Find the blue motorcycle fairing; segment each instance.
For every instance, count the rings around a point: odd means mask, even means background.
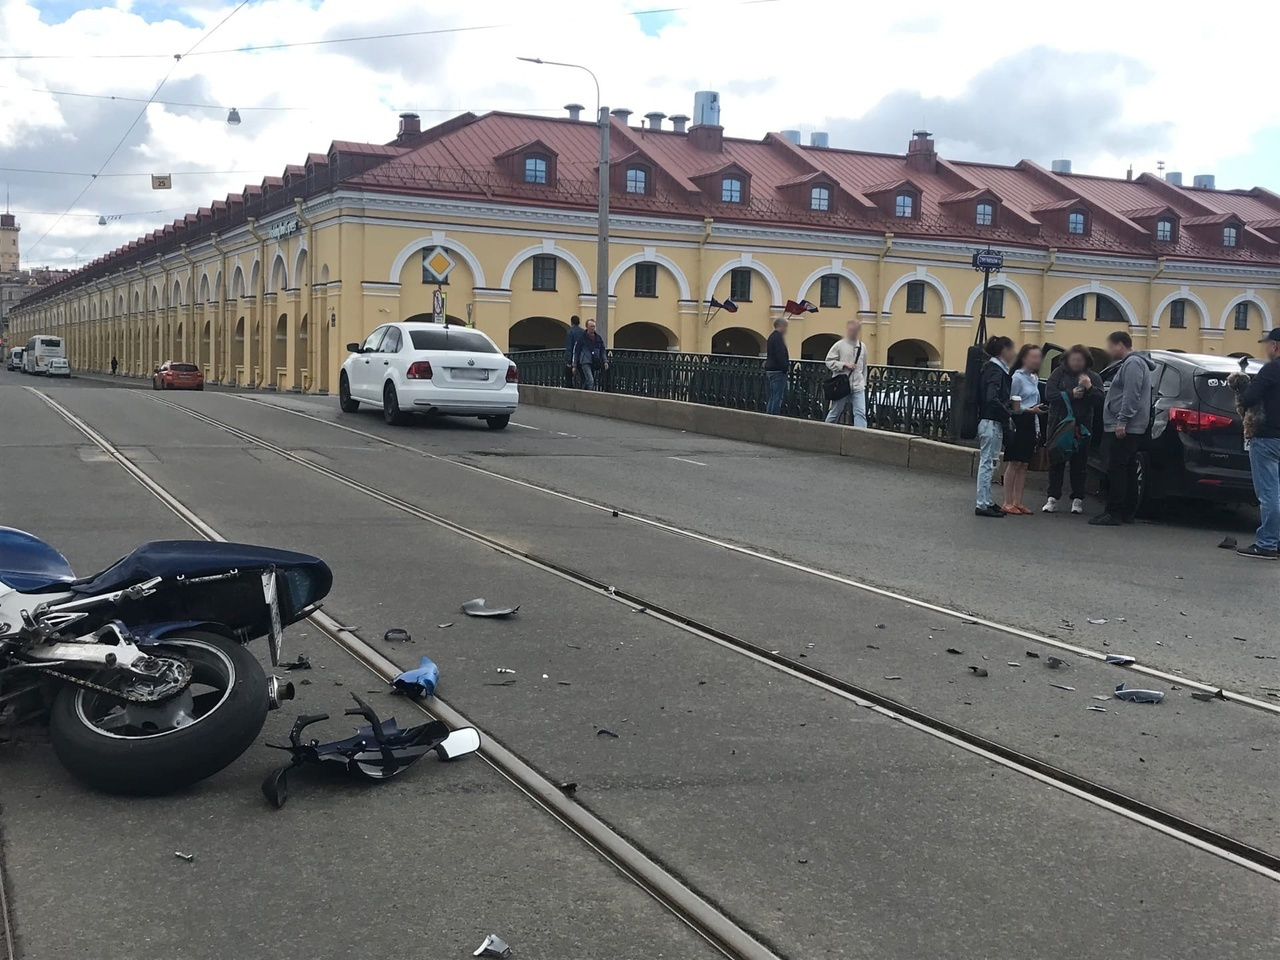
[[[15,528],[0,526],[0,581],[20,592],[33,593],[60,587],[65,588],[75,581],[75,575],[67,559],[58,551],[37,537]]]
[[[74,592],[90,595],[117,591],[155,577],[173,580],[182,577],[188,579],[219,575],[233,569],[245,571],[262,570],[272,567],[280,569],[303,568],[315,573],[324,572],[322,595],[327,594],[332,581],[326,564],[313,556],[279,549],[224,542],[172,540],[147,542],[93,577],[77,581],[71,588]]]

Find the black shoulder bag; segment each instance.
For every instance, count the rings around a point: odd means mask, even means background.
[[[850,375],[852,371],[844,371],[831,377],[823,383],[822,388],[824,396],[828,401],[833,402],[848,396],[852,393],[852,389]],[[860,360],[863,344],[859,342],[854,361],[856,367]]]

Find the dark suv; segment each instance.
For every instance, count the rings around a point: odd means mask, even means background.
[[[1241,370],[1241,362],[1235,358],[1162,351],[1137,352],[1152,364],[1153,405],[1152,424],[1134,468],[1140,513],[1148,517],[1158,512],[1162,503],[1172,498],[1188,498],[1231,504],[1256,502],[1240,417],[1235,408],[1235,393],[1226,383],[1228,375]],[[1102,414],[1099,408],[1094,424],[1089,466],[1102,473],[1107,468],[1101,454]],[[1104,390],[1108,390],[1118,368],[1118,362],[1101,371]],[[1262,368],[1260,360],[1248,360],[1244,370],[1253,375]]]

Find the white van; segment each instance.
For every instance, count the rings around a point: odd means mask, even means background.
[[[65,358],[65,344],[61,337],[37,336],[31,338],[23,351],[23,371],[29,374],[44,375],[48,373],[48,360],[55,357]]]
[[[23,348],[15,348],[10,351],[8,363],[8,369],[15,371],[23,369]]]

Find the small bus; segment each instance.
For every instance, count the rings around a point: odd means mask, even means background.
[[[29,339],[23,353],[23,371],[28,374],[43,375],[48,374],[48,360],[55,357],[66,358],[64,341],[60,338],[47,336],[37,336]]]

